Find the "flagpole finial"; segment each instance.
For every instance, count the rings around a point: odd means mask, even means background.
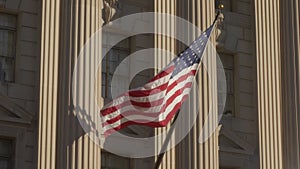
[[[225,7],[224,4],[220,3],[219,6],[219,10],[225,9],[223,8]]]
[[[218,24],[222,24],[224,19],[224,15],[223,15],[222,11],[225,7],[225,6],[222,1],[223,0],[219,0],[217,12],[215,19],[213,23],[216,24],[217,23]]]
[[[222,23],[224,18],[224,14],[223,16],[222,11],[225,7],[225,6],[222,1],[223,0],[219,0],[218,7],[218,13],[216,17],[216,20],[219,20],[219,23]]]
[[[225,6],[222,1],[223,0],[219,0],[219,2],[218,9],[220,13],[221,13],[221,12],[225,7]]]

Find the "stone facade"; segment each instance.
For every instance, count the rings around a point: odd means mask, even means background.
[[[215,6],[218,2],[200,0],[171,0],[167,1],[129,0],[64,0],[0,0],[0,14],[8,14],[16,17],[15,57],[9,69],[2,56],[0,62],[4,67],[0,72],[0,140],[10,141],[15,148],[7,159],[10,169],[90,168],[109,168],[110,163],[124,164],[123,168],[153,168],[156,157],[143,159],[126,159],[104,152],[93,142],[83,130],[74,114],[73,102],[71,93],[72,73],[78,54],[85,43],[100,26],[120,17],[139,12],[161,12],[180,16],[204,30],[212,23],[216,11]],[[199,104],[202,109],[196,124],[188,135],[177,147],[166,153],[161,165],[161,169],[177,168],[200,169],[280,169],[284,168],[289,169],[299,168],[299,127],[298,108],[300,104],[298,98],[299,78],[299,37],[299,0],[269,0],[265,1],[253,0],[223,0],[225,7],[222,12],[224,16],[224,22],[218,26],[218,36],[216,41],[212,38],[225,65],[229,63],[230,79],[227,75],[228,85],[232,87],[232,102],[227,113],[222,118],[219,129],[206,143],[198,144],[198,132],[203,125],[203,120],[207,115],[208,102],[201,100]],[[178,53],[182,47],[175,40],[168,37],[148,35],[131,36],[125,50],[130,54],[145,49],[155,47]],[[171,58],[157,58],[149,61],[141,60],[126,62],[128,68],[121,73],[119,83],[125,83],[131,76],[130,64],[145,66],[150,62],[160,68],[164,67]],[[199,75],[200,93],[217,101],[217,86],[209,87],[206,73],[202,67]],[[169,125],[166,129],[151,130],[144,128],[129,127],[127,131],[144,136],[150,133],[158,134],[168,129]],[[149,70],[136,76],[132,86],[138,86],[155,74],[157,70]],[[98,104],[102,105],[112,99],[103,93],[108,87],[106,83],[102,83],[102,88],[98,87],[94,90],[99,96]],[[167,31],[176,31],[170,26],[160,17],[161,21],[155,29],[168,29]],[[214,57],[210,62],[210,69],[216,70]],[[108,50],[103,43],[103,48],[93,52],[100,52]],[[92,103],[91,110],[96,110],[96,103]],[[95,70],[95,65],[91,64],[89,71]],[[102,76],[106,73],[102,66]],[[101,15],[104,7],[104,16]],[[4,29],[0,24],[0,30]]]
[[[222,126],[220,137],[220,166],[226,168],[258,168],[259,164],[258,130],[257,115],[257,105],[256,76],[255,41],[254,12],[253,14],[254,5],[252,1],[239,0],[237,1],[223,1],[225,8],[223,11],[224,15],[224,21],[221,30],[222,33],[217,46],[218,52],[222,59],[226,59],[226,57],[233,57],[233,70],[234,106],[234,112],[229,115],[224,114],[221,122]]]
[[[15,168],[24,168],[28,169],[35,168],[37,163],[37,147],[38,123],[37,119],[38,115],[38,107],[39,101],[37,95],[39,92],[39,69],[40,65],[39,42],[40,34],[39,27],[40,23],[39,16],[40,10],[39,1],[31,0],[13,0],[9,1],[0,1],[0,12],[13,15],[17,17],[17,29],[16,46],[17,50],[15,54],[14,77],[11,82],[0,82],[0,91],[2,100],[0,104],[0,108],[2,106],[9,110],[8,117],[6,116],[2,117],[0,135],[14,140],[16,148],[15,154],[14,165]],[[15,117],[12,119],[9,118],[11,116]]]

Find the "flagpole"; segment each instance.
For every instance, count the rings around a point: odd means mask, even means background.
[[[180,110],[181,109],[179,109],[176,114],[171,124],[171,127],[167,134],[166,138],[160,151],[160,153],[155,164],[155,165],[154,169],[158,169],[161,163],[166,151],[168,145],[170,141],[172,135],[174,131],[175,127],[174,123],[175,123],[179,114]]]
[[[180,110],[181,109],[179,109],[176,114],[171,124],[171,127],[167,134],[166,138],[160,151],[160,153],[155,163],[154,169],[159,169],[160,166],[163,158],[166,152],[167,146],[168,146],[172,135],[174,131],[175,127],[174,123],[175,123],[179,114]],[[218,12],[213,23],[213,26],[215,26],[218,19],[221,13],[221,9],[225,8],[223,7],[225,6],[221,3],[220,3]]]

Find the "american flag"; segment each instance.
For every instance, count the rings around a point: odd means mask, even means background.
[[[207,45],[207,43],[213,29],[214,25],[212,25],[204,32],[187,48],[182,52],[167,66],[147,83],[143,86],[126,92],[116,98],[111,102],[103,107],[101,111],[102,127],[102,134],[106,137],[113,133],[130,125],[143,125],[153,127],[163,127],[167,125],[177,112],[189,94],[196,74],[198,70],[202,57]]]

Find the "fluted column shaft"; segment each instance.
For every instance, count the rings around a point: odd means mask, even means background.
[[[189,110],[181,110],[181,112],[193,118],[199,109],[199,112],[196,123],[185,139],[173,149],[166,154],[161,165],[161,169],[177,168],[180,169],[219,169],[218,146],[218,131],[213,134],[205,143],[199,144],[198,139],[205,120],[208,115],[210,106],[211,105],[212,111],[217,114],[217,107],[216,62],[216,58],[212,57],[207,60],[207,67],[212,73],[209,78],[208,75],[203,66],[198,74],[198,83],[199,91],[196,91],[199,97],[199,103],[195,103],[195,99],[189,102]],[[212,23],[215,17],[215,8],[214,1],[198,0],[173,0],[163,1],[157,0],[155,3],[155,11],[175,15],[184,18],[196,26],[203,31],[207,29]],[[157,36],[155,40],[155,47],[165,49],[171,52],[178,53],[186,48],[174,40],[167,37]],[[179,28],[181,26],[174,26],[172,21],[170,22],[164,18],[156,18],[160,24],[156,25],[156,29],[163,29],[166,31],[175,31],[175,34],[186,34],[193,40],[197,37],[196,32],[179,32],[183,30],[175,30],[174,27]],[[155,63],[158,68],[162,68],[173,59],[166,56],[161,57],[159,54]],[[213,123],[217,123],[217,116],[213,116],[215,121],[211,122],[210,126],[213,126]],[[160,133],[167,129],[158,129],[156,133]],[[190,118],[190,121],[186,121],[183,123],[190,123],[194,120]],[[208,83],[210,77],[212,80],[213,84]],[[158,140],[159,145],[164,140]],[[198,96],[194,94],[191,94],[190,97]]]
[[[258,104],[259,136],[260,158],[260,169],[282,169],[282,137],[281,128],[282,124],[281,117],[282,108],[281,99],[281,89],[282,85],[281,80],[280,50],[282,49],[280,46],[280,31],[279,0],[266,1],[256,0],[255,3],[255,16],[256,38],[257,83],[258,93]]]
[[[62,169],[71,168],[75,169],[80,168],[88,169],[101,168],[100,159],[101,161],[100,147],[95,144],[85,133],[80,125],[76,116],[73,112],[74,109],[72,99],[72,75],[75,63],[78,55],[83,46],[89,38],[102,24],[101,14],[102,6],[102,1],[96,0],[66,0],[62,1],[56,0],[50,1],[42,0],[42,20],[41,55],[41,72],[40,91],[39,132],[38,169],[49,169],[60,168]],[[90,102],[93,108],[95,101],[87,98]]]
[[[194,105],[196,111],[199,110],[199,113],[194,126],[189,134],[183,142],[183,146],[185,144],[182,148],[183,154],[189,157],[187,161],[182,164],[179,168],[204,169],[219,169],[219,146],[218,142],[219,130],[212,128],[217,125],[217,120],[218,108],[217,75],[217,67],[216,54],[214,48],[207,47],[207,53],[203,56],[207,58],[204,59],[197,77],[198,83],[198,89],[199,103]],[[187,11],[182,11],[181,15],[186,19],[197,26],[201,31],[204,31],[212,24],[216,14],[215,11],[215,2],[202,0],[200,1],[196,0],[192,0],[187,2]],[[209,122],[208,120],[209,129],[214,131],[212,135],[204,143],[200,144],[198,139],[208,117],[209,113],[213,113],[213,117]],[[210,42],[215,43],[214,33],[213,33],[210,39]],[[186,1],[182,1],[182,3],[186,3]],[[195,39],[198,35],[194,35]],[[203,66],[205,62],[206,67]]]
[[[41,48],[40,71],[40,87],[39,120],[39,134],[38,157],[38,169],[54,169],[56,164],[56,142],[57,134],[56,136],[57,122],[57,104],[58,78],[58,68],[59,50],[58,52],[59,44],[59,36],[60,14],[60,0],[54,0],[52,1],[42,1],[41,20],[42,18],[41,33]]]
[[[155,0],[154,7],[154,11],[160,13],[164,13],[174,15],[176,15],[176,7],[177,3],[176,0],[169,0],[163,1],[159,0]],[[155,38],[155,48],[158,48],[163,49],[170,52],[176,53],[176,44],[175,46],[176,41],[175,40],[165,36],[161,35],[156,35]],[[157,17],[156,20],[157,25],[154,26],[157,31],[169,33],[175,32],[175,21],[167,17]],[[160,166],[160,169],[162,169],[175,168],[177,163],[176,158],[175,149],[174,149],[167,152],[166,153]],[[172,58],[164,53],[158,52],[156,55],[155,62],[155,66],[160,69],[164,68],[167,64],[171,62]],[[156,129],[155,133],[159,134],[170,129],[170,125],[165,128],[160,128]],[[164,141],[163,139],[161,140],[157,140],[157,144],[162,145]],[[160,152],[160,146],[158,146],[155,151]],[[172,145],[174,144],[171,139],[169,144]]]

